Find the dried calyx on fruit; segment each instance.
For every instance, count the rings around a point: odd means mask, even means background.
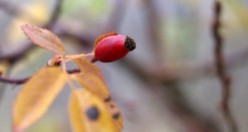
[[[116,33],[109,33],[101,36],[97,39],[96,40],[94,50],[94,57],[92,60],[92,62],[98,61],[105,62],[112,62],[120,59],[125,56],[128,52],[133,50],[136,48],[136,44],[134,40],[128,36],[119,35]]]

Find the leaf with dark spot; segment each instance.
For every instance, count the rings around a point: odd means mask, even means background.
[[[116,120],[120,117],[120,113],[116,113],[111,117]]]
[[[93,121],[97,120],[99,116],[99,109],[98,111],[97,107],[93,106],[94,107],[90,107],[90,108],[86,110],[86,114],[89,119]]]
[[[111,101],[111,97],[110,96],[105,99],[104,98],[104,102],[110,102]]]
[[[114,121],[107,108],[105,103],[96,96],[90,92],[84,89],[75,89],[77,90],[72,90],[70,97],[69,106],[68,104],[69,108],[70,121],[74,132],[118,132],[120,129],[116,126]],[[78,113],[81,112],[80,114]]]

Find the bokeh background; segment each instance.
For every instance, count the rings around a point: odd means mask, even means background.
[[[221,83],[215,73],[214,54],[214,41],[211,34],[211,26],[213,19],[213,6],[214,0],[41,0],[0,0],[0,68],[4,75],[13,78],[21,78],[29,76],[47,63],[52,54],[42,49],[31,45],[20,30],[20,25],[28,23],[47,28],[57,34],[63,41],[68,53],[73,54],[91,52],[94,39],[101,34],[112,31],[133,37],[137,44],[136,50],[120,61],[109,63],[96,63],[105,78],[113,98],[120,108],[124,118],[124,132],[228,132],[229,128],[223,119],[219,108],[222,90]],[[248,0],[220,0],[223,6],[222,23],[221,31],[224,42],[224,54],[227,70],[232,79],[231,87],[230,106],[234,119],[240,132],[248,132],[248,80],[248,36]],[[67,87],[56,100],[45,116],[30,128],[26,132],[71,132],[67,114],[67,100],[69,91]],[[20,87],[19,85],[0,83],[0,132],[11,132],[11,109],[13,100]]]

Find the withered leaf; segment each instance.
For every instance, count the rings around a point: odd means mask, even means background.
[[[32,25],[26,24],[24,25],[22,25],[21,28],[25,34],[30,40],[31,41],[35,44],[39,46],[56,54],[61,54],[61,55],[65,53],[65,49],[64,48],[61,40],[53,33],[45,29],[40,28]]]

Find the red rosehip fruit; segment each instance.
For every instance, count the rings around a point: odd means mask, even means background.
[[[94,51],[95,58],[94,56],[93,62],[97,61],[106,62],[112,62],[120,59],[125,56],[128,52],[133,50],[136,48],[136,44],[134,40],[131,38],[127,36],[119,35],[115,33],[110,33],[112,34],[107,34],[102,37],[102,36],[98,39],[96,41]]]

